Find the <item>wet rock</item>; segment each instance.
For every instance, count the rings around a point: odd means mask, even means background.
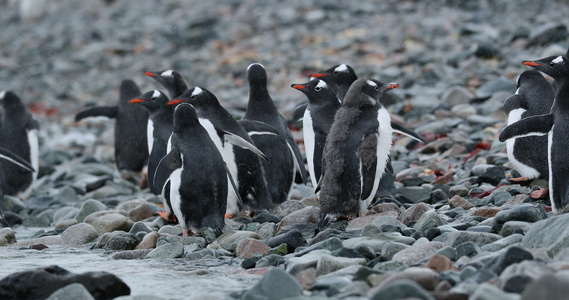
[[[263,278],[254,286],[246,292],[245,292],[241,298],[243,300],[270,299],[283,299],[287,298],[298,297],[302,295],[302,288],[295,279],[295,278],[278,268],[273,268],[263,276]]]
[[[136,250],[124,251],[113,254],[113,259],[122,260],[140,260],[145,258],[147,254],[151,252],[153,250],[151,249],[134,249]]]
[[[182,234],[183,233],[183,229],[180,227],[178,226],[166,225],[159,228],[158,233],[163,234],[167,234],[177,236]]]
[[[88,300],[95,299],[83,285],[79,283],[73,283],[59,289],[50,295],[46,300],[68,300],[81,299]]]
[[[84,202],[83,203],[79,211],[75,217],[75,219],[79,222],[84,222],[85,218],[93,213],[106,210],[107,208],[104,204],[99,201],[93,199],[89,199]]]
[[[131,219],[119,213],[113,212],[107,212],[103,211],[101,212],[94,213],[85,218],[85,223],[90,224],[96,230],[100,233],[112,232],[117,230],[129,232],[132,227],[134,223]]]
[[[211,249],[203,249],[194,252],[188,253],[184,257],[188,260],[198,260],[208,258],[216,258],[222,255],[218,251]]]
[[[479,246],[482,246],[496,241],[502,238],[501,236],[495,234],[479,232],[463,231],[458,231],[456,232],[450,232],[444,237],[443,242],[446,245],[450,246],[455,247],[465,242],[470,241]]]
[[[61,240],[63,244],[68,245],[83,245],[92,241],[99,237],[99,233],[90,225],[85,223],[80,223],[67,228],[61,235]]]
[[[166,243],[157,247],[146,255],[144,259],[167,259],[178,258],[183,257],[184,253],[184,248],[183,244],[179,243]]]
[[[14,273],[0,280],[0,297],[3,299],[44,299],[56,291],[63,287],[73,283],[78,283],[84,286],[91,295],[96,299],[111,299],[120,296],[130,294],[130,289],[124,282],[114,275],[106,272],[88,272],[80,274],[75,274],[68,271],[57,266],[50,266],[42,268]]]
[[[0,231],[0,246],[5,246],[13,244],[17,242],[16,237],[14,233],[11,228],[1,228]]]
[[[286,227],[298,224],[315,224],[319,222],[320,216],[320,209],[317,207],[306,207],[296,211],[295,211],[283,217],[279,225],[279,230]]]
[[[213,248],[221,247],[222,248],[229,251],[235,251],[240,241],[245,238],[260,239],[260,236],[253,232],[243,231],[234,231],[225,233],[218,237],[214,243],[209,245],[208,247]]]
[[[292,230],[285,233],[277,235],[269,239],[265,242],[269,247],[275,247],[281,244],[286,244],[288,248],[288,252],[294,252],[296,248],[301,247],[306,245],[307,243],[301,232],[297,230]]]
[[[111,232],[103,234],[103,235],[95,246],[94,248],[100,248],[108,250],[131,250],[135,249],[136,245],[139,244],[139,240],[135,237],[125,232],[117,231],[115,232]]]
[[[323,255],[317,260],[316,271],[318,276],[330,273],[350,266],[359,265],[365,265],[368,261],[364,258],[354,258],[338,257],[330,255]]]
[[[459,269],[455,266],[454,265],[450,259],[443,255],[437,254],[433,255],[429,259],[422,267],[431,269],[432,270],[438,273],[442,273],[440,272],[445,271],[451,270],[454,271],[458,271]]]
[[[64,230],[74,225],[78,224],[77,220],[73,219],[67,219],[55,224],[55,229],[58,230]]]

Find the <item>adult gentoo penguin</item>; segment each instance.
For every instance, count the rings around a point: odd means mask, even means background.
[[[0,102],[4,111],[0,125],[0,147],[17,154],[31,164],[34,171],[27,170],[6,161],[0,161],[6,182],[4,194],[14,195],[20,192],[25,192],[30,186],[36,178],[39,165],[39,153],[38,132],[40,125],[38,121],[34,119],[32,115],[24,105],[16,94],[10,91],[2,91],[0,94]]]
[[[547,134],[548,140],[549,192],[553,212],[557,214],[563,213],[568,211],[569,198],[569,160],[567,160],[569,144],[569,59],[563,56],[551,56],[546,58],[533,61],[524,61],[523,64],[534,68],[554,78],[558,84],[558,88],[555,95],[555,99],[549,114],[534,116],[522,119],[505,127],[499,136],[499,140],[503,142],[511,138],[535,135],[542,135]]]
[[[126,174],[130,172],[140,173],[147,162],[148,158],[147,134],[138,130],[142,126],[147,127],[149,112],[144,107],[130,104],[129,100],[141,94],[140,90],[134,81],[128,79],[122,81],[119,90],[119,97],[118,104],[114,106],[98,106],[86,109],[82,111],[75,116],[76,123],[84,118],[102,116],[116,119],[114,131],[115,161],[117,167],[121,174]]]
[[[263,160],[262,162],[267,183],[273,203],[281,203],[287,200],[291,191],[297,169],[303,178],[303,182],[306,182],[306,173],[302,156],[298,147],[288,127],[288,123],[286,119],[279,111],[275,105],[269,93],[267,86],[267,73],[264,67],[260,63],[255,63],[248,66],[247,70],[250,92],[247,109],[242,119],[262,122],[271,126],[277,130],[278,136],[271,133],[266,134],[256,131],[250,131],[248,132],[256,146],[266,155],[268,160]]]
[[[157,166],[160,161],[168,152],[168,142],[173,130],[173,123],[174,107],[166,105],[170,99],[162,92],[157,90],[153,90],[130,100],[130,103],[137,103],[146,108],[149,112],[149,117],[146,132],[147,136],[149,156],[148,161],[148,182],[151,192],[156,195],[161,195],[165,198],[162,199],[165,209],[166,214],[160,214],[164,219],[172,219],[173,213],[170,207],[168,194],[165,193],[163,185],[158,186],[154,184],[155,182],[154,178]],[[137,126],[140,130],[141,125]]]
[[[396,88],[398,84],[388,84],[372,79],[358,79],[352,85],[346,94],[343,105],[336,114],[325,144],[323,155],[322,176],[318,188],[320,189],[321,219],[318,226],[321,230],[328,222],[342,216],[356,216],[363,213],[373,198],[378,187],[386,165],[391,147],[393,131],[391,127],[390,115],[381,103],[380,99],[386,91]]]
[[[230,113],[222,107],[215,95],[203,87],[195,87],[168,103],[174,105],[183,102],[188,102],[195,107],[200,123],[207,131],[219,150],[228,168],[238,187],[239,196],[230,188],[228,196],[226,217],[230,218],[239,213],[241,206],[240,197],[247,208],[259,210],[272,208],[272,204],[260,159],[264,154],[255,147],[253,141],[246,131]]]
[[[549,82],[537,71],[529,70],[520,74],[516,83],[518,88],[515,94],[507,98],[504,103],[504,109],[508,116],[508,126],[526,117],[548,114],[554,101],[555,93]],[[513,138],[506,141],[508,158],[513,166],[525,180],[529,180],[537,178],[548,178],[547,143],[547,136],[532,136],[528,137]]]
[[[303,120],[303,135],[306,155],[311,181],[314,187],[316,187],[321,174],[321,169],[322,155],[325,142],[333,122],[334,116],[341,105],[334,90],[324,80],[316,79],[303,84],[294,84],[290,86],[304,93],[308,99],[308,104],[304,113]]]
[[[30,163],[24,159],[17,155],[3,148],[0,148],[0,159],[4,160],[6,163],[10,163],[20,168],[29,172],[34,172],[34,169]],[[2,168],[0,168],[0,199],[4,198],[4,192],[6,189],[6,178],[3,172]],[[10,227],[10,225],[6,219],[4,213],[4,208],[1,200],[0,203],[0,225],[4,227]]]
[[[221,235],[224,224],[224,214],[226,210],[228,187],[228,173],[222,157],[216,146],[205,129],[201,126],[195,110],[191,104],[183,103],[176,107],[174,115],[174,122],[173,131],[170,143],[171,149],[158,165],[156,180],[162,182],[170,181],[170,199],[173,211],[183,229],[183,235],[188,236],[188,229],[196,231],[205,228],[211,229],[217,236]]]
[[[152,72],[145,72],[145,75],[150,77],[154,79],[158,82],[164,87],[168,90],[169,96],[172,99],[179,96],[188,90],[188,86],[186,82],[182,76],[177,72],[173,70],[164,70],[166,71]]]

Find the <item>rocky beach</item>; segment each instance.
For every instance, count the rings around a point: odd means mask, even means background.
[[[507,121],[502,102],[516,91],[516,76],[529,68],[520,62],[566,53],[569,45],[567,27],[568,5],[551,1],[436,0],[432,1],[273,1],[142,1],[0,0],[0,90],[15,91],[40,123],[40,175],[27,195],[6,196],[1,200],[11,228],[0,228],[0,299],[304,299],[512,299],[569,299],[569,214],[553,215],[544,179],[520,182],[509,180],[518,177],[507,157],[506,144],[497,140]],[[269,92],[283,115],[290,119],[296,106],[307,99],[290,84],[307,82],[309,74],[343,63],[352,66],[359,76],[400,83],[383,101],[394,120],[414,130],[428,141],[427,145],[395,134],[391,154],[397,188],[411,203],[402,203],[387,195],[379,195],[365,216],[330,224],[325,230],[316,229],[321,213],[312,185],[295,183],[290,199],[268,211],[228,218],[222,236],[181,236],[182,228],[157,216],[163,202],[146,188],[140,189],[141,174],[120,175],[114,161],[114,119],[94,118],[74,122],[75,114],[92,105],[116,105],[121,80],[133,79],[143,92],[163,88],[143,72],[173,69],[182,74],[190,86],[206,86],[235,118],[242,118],[248,101],[247,66],[256,61],[267,69]],[[294,134],[303,152],[301,124],[293,121]]]

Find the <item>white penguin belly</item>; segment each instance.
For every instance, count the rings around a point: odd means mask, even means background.
[[[154,138],[153,135],[154,128],[152,120],[149,119],[147,123],[147,137],[148,153],[150,154],[152,151]]]
[[[310,112],[307,107],[305,111],[303,119],[303,135],[305,150],[309,171],[312,184],[314,188],[317,186],[318,179],[316,178],[314,160],[315,138],[315,134],[313,129],[313,125],[311,117]]]
[[[187,229],[187,223],[181,210],[181,201],[182,203],[180,192],[179,190],[181,185],[181,176],[182,170],[181,168],[172,172],[169,179],[170,181],[170,198],[171,208],[183,229]],[[183,155],[182,160],[183,162]]]
[[[537,170],[531,167],[524,164],[516,159],[514,155],[514,147],[515,143],[518,138],[514,138],[506,140],[507,154],[508,158],[513,167],[523,176],[529,179],[537,178],[541,175]],[[508,126],[522,119],[522,114],[527,110],[520,108],[510,111],[508,118]]]
[[[233,150],[233,145],[226,141],[222,142],[213,125],[208,119],[203,118],[199,118],[199,122],[205,129],[219,151],[238,189],[239,188],[238,175],[237,167]],[[228,188],[227,203],[226,214],[235,215],[239,212],[238,196],[228,178]]]
[[[32,129],[27,132],[28,144],[29,142],[30,148],[30,162],[35,171],[33,173],[33,179],[36,179],[37,177],[39,165],[39,149],[38,134],[38,130],[36,129]]]
[[[391,126],[391,119],[389,113],[385,108],[380,108],[377,117],[379,123],[378,136],[378,143],[376,151],[377,163],[373,187],[368,199],[363,199],[360,203],[360,213],[365,213],[369,205],[373,199],[378,188],[380,180],[384,172],[389,156],[392,144],[392,138],[393,130]]]

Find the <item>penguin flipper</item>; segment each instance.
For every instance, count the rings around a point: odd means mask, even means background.
[[[315,177],[318,181],[322,173],[322,167],[323,161],[322,163],[323,153],[323,146],[325,143],[327,135],[322,133],[318,131],[315,131],[314,134],[315,134],[314,139],[315,137],[315,148],[313,152],[313,160]]]
[[[85,118],[91,117],[104,116],[110,118],[115,118],[118,114],[118,106],[98,106],[96,107],[90,108],[82,111],[75,116],[75,121],[77,122]]]
[[[299,148],[294,139],[291,132],[288,130],[286,131],[287,143],[293,155],[293,159],[295,160],[295,164],[301,176],[301,178],[304,184],[308,183],[307,182],[307,175],[303,160],[302,155]]]
[[[277,130],[272,126],[266,123],[259,121],[253,120],[243,119],[238,121],[240,124],[247,132],[250,136],[255,135],[277,135],[279,134]]]
[[[546,114],[544,115],[534,116],[525,118],[520,120],[505,127],[502,131],[499,136],[499,141],[503,142],[511,138],[518,137],[532,136],[541,135],[547,134],[551,129],[554,123],[553,114]]]
[[[262,151],[261,151],[255,146],[243,138],[239,136],[227,131],[223,131],[224,140],[234,145],[244,149],[249,150],[258,155],[262,158],[268,161],[268,159]]]
[[[230,182],[232,187],[235,192],[236,196],[237,194],[237,199],[239,207],[243,207],[244,205],[243,201],[240,194],[237,186],[235,182],[231,173],[226,164],[225,165],[226,171],[228,178],[229,182]]]
[[[22,168],[30,172],[35,172],[35,171],[32,165],[27,161],[18,155],[4,148],[0,147],[0,159],[3,159],[21,167]]]
[[[35,119],[31,117],[28,120],[27,124],[26,124],[25,128],[29,130],[39,130],[40,128],[40,122]]]
[[[173,148],[168,154],[161,159],[159,163],[154,174],[153,182],[154,186],[159,188],[161,192],[165,185],[168,181],[172,172],[182,167],[182,161],[180,153],[177,148]]]
[[[362,185],[360,200],[365,200],[369,198],[372,192],[374,185],[374,181],[381,179],[376,177],[377,160],[378,134],[369,134],[362,140],[358,146],[357,151],[357,155],[359,159],[360,169],[360,173]]]
[[[293,112],[292,117],[289,121],[289,122],[293,123],[302,120],[306,109],[308,105],[308,102],[305,102],[300,104],[295,107]]]
[[[512,110],[522,108],[526,110],[528,109],[527,105],[527,101],[524,95],[522,94],[516,94],[509,96],[504,102],[504,110],[506,114],[509,114]]]
[[[398,123],[391,121],[391,126],[394,131],[407,136],[416,140],[424,144],[428,143],[423,137],[414,131]]]

